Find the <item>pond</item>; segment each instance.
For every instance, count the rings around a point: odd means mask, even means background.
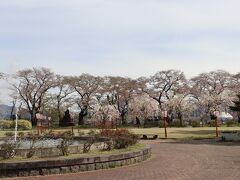
[[[62,148],[61,143],[63,139],[59,137],[57,138],[47,137],[46,137],[38,139],[34,144],[34,152],[35,150],[34,156],[41,157],[52,157],[61,156],[62,154]],[[64,141],[69,145],[67,145],[69,153],[70,154],[77,154],[82,153],[85,146],[83,145],[87,142],[94,137],[88,136],[90,137],[85,136],[87,137],[75,137],[69,141]],[[31,152],[31,148],[32,140],[26,137],[18,141],[17,146],[14,147],[15,151],[14,151],[16,156],[25,157],[27,157],[28,152]],[[94,143],[90,146],[90,150],[97,149],[95,148],[103,147],[104,143],[106,140],[106,138],[97,138],[99,139],[95,139]],[[0,145],[6,142],[11,145],[11,144],[15,144],[13,138],[8,139],[4,138],[0,140]],[[3,149],[0,149],[0,157],[4,157],[6,153]]]
[[[61,138],[53,139],[55,138],[43,138],[45,139],[40,139],[36,141],[35,146],[35,147],[40,148],[47,148],[56,147],[61,143],[63,139]],[[19,145],[18,149],[26,149],[31,147],[31,145],[32,141],[30,139],[24,138],[26,139],[23,139],[19,141]],[[76,139],[72,139],[74,140],[71,140],[71,146],[77,146],[83,144],[84,144],[85,140]],[[15,140],[12,139],[8,140],[8,142],[13,143],[14,141]],[[0,145],[4,143],[5,142],[4,140],[0,140]]]

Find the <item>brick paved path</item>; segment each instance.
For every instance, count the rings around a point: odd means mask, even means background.
[[[22,179],[55,180],[73,180],[77,179],[84,180],[162,180],[199,180],[197,179],[208,180],[214,179],[221,180],[240,180],[240,145],[230,145],[232,146],[203,143],[165,143],[158,141],[150,141],[145,143],[151,144],[153,154],[151,159],[136,165],[107,170],[103,170],[73,174],[57,175],[44,177],[40,177],[20,178]]]

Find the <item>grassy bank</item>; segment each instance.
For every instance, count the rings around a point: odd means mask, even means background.
[[[215,127],[201,127],[191,128],[193,127],[178,128],[172,127],[174,128],[167,128],[168,136],[168,138],[177,139],[196,138],[214,138],[215,136]],[[159,138],[164,138],[164,128],[129,128],[133,133],[138,134],[154,134],[158,135]],[[234,126],[236,127],[218,127],[219,131],[227,131],[240,130],[240,127],[238,126]],[[84,132],[82,133],[87,134],[88,133],[90,129],[76,129],[75,127],[74,132],[74,134],[77,135],[79,131]],[[15,132],[13,131],[0,131],[0,137],[4,137],[6,132]],[[62,129],[54,129],[54,131],[62,131],[71,130],[71,128],[66,128]],[[26,133],[31,131],[29,131],[22,131]],[[32,131],[36,131],[37,130],[32,130]]]

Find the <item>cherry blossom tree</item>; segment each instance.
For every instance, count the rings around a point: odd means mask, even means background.
[[[98,106],[95,113],[93,117],[95,122],[95,124],[98,123],[97,125],[103,128],[109,127],[109,123],[112,129],[117,123],[117,119],[119,118],[119,113],[117,109],[112,105],[104,105],[102,106]]]
[[[202,111],[204,115],[202,118],[207,117],[211,118],[210,117],[216,109],[217,110],[224,109],[223,105],[225,104],[229,104],[230,102],[230,93],[229,88],[231,80],[232,77],[230,73],[226,72],[227,71],[217,70],[219,71],[214,71],[207,73],[203,73],[191,79],[191,95],[197,105]]]
[[[145,95],[137,95],[130,101],[129,108],[129,116],[130,116],[136,120],[135,124],[140,125],[144,124],[145,120],[151,117],[154,117],[158,115],[158,103],[147,96]],[[139,122],[136,121],[139,120]],[[139,123],[141,124],[138,124]]]
[[[46,93],[47,95],[48,90],[56,86],[55,75],[52,71],[46,68],[33,68],[31,69],[27,69],[19,71],[16,73],[15,77],[18,82],[16,83],[12,83],[13,91],[17,91],[18,92],[18,96],[20,99],[24,104],[28,110],[31,116],[31,120],[33,125],[37,124],[36,123],[36,113],[39,112],[44,104],[44,100]]]
[[[96,96],[97,91],[100,86],[101,82],[101,78],[100,77],[96,77],[88,74],[83,74],[77,77],[68,77],[67,80],[72,90],[74,90],[75,94],[75,102],[78,106],[80,110],[78,123],[79,125],[83,125],[84,121],[83,121],[85,116],[87,116],[90,109],[92,109],[91,105],[91,101],[93,101],[95,94]]]
[[[68,84],[67,78],[63,76],[59,75],[56,75],[56,86],[53,91],[50,95],[51,101],[48,102],[50,102],[48,105],[50,111],[54,111],[55,110],[57,115],[58,123],[62,123],[61,122],[63,116],[63,112],[67,111],[65,110],[67,109],[73,105],[73,100],[71,95],[73,92],[73,91]]]
[[[161,111],[166,110],[164,104],[172,99],[176,94],[180,93],[185,86],[187,81],[183,72],[176,70],[168,70],[166,71],[160,71],[158,72],[154,75],[149,78],[145,78],[143,77],[138,79],[138,83],[140,88],[143,92],[147,94],[158,103],[159,107],[159,111]],[[169,113],[171,114],[173,110],[172,108],[169,108]]]

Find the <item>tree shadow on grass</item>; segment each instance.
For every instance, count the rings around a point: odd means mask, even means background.
[[[170,132],[173,134],[188,134],[197,135],[201,135],[214,134],[215,132],[215,130],[203,130],[193,131],[195,130],[191,131],[177,130],[174,132]]]
[[[183,144],[200,145],[213,145],[217,146],[215,145],[224,146],[240,146],[240,141],[222,141],[221,138],[213,138],[209,139],[203,139],[195,140],[197,139],[185,140],[177,140],[169,142],[165,142],[163,143],[178,144]]]

